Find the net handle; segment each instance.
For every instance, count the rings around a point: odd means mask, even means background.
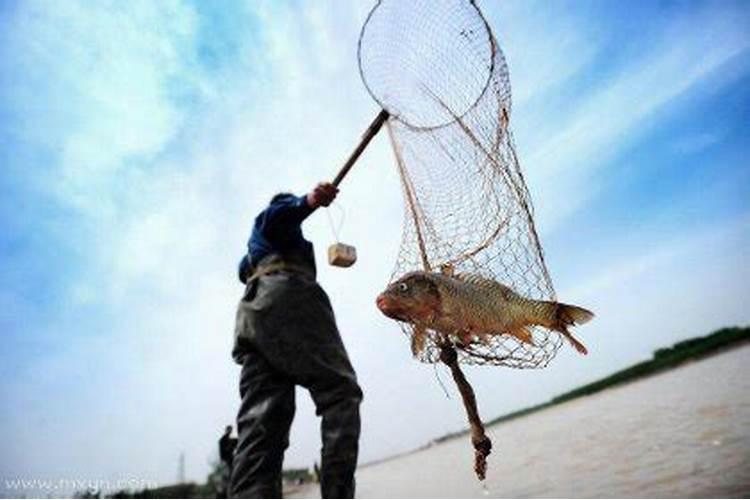
[[[389,112],[382,110],[375,118],[364,133],[359,143],[349,157],[332,182],[334,186],[338,187],[360,156],[370,142],[377,134],[389,117]]]

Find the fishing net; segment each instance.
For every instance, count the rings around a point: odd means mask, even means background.
[[[511,92],[507,64],[490,27],[475,3],[468,0],[379,0],[369,14],[361,31],[358,53],[360,73],[369,92],[384,110],[366,135],[366,142],[385,120],[400,175],[405,209],[402,241],[391,283],[411,271],[438,272],[455,277],[471,275],[474,283],[501,283],[525,299],[556,300],[534,224],[532,205],[518,159],[510,126]],[[424,363],[441,362],[448,366],[461,394],[471,428],[471,438],[475,452],[474,468],[479,479],[484,479],[492,445],[479,418],[475,395],[459,364],[502,365],[515,368],[536,368],[546,366],[563,344],[560,334],[542,327],[529,328],[526,339],[496,331],[493,335],[466,338],[426,329],[402,321],[401,327],[413,340],[420,339],[415,355]],[[486,300],[499,300],[502,287],[487,286]]]
[[[372,96],[390,115],[387,126],[399,170],[405,203],[404,226],[401,247],[391,281],[415,270],[442,272],[453,275],[478,275],[504,284],[525,299],[556,300],[534,224],[531,199],[523,177],[510,126],[511,92],[507,63],[491,29],[475,3],[465,0],[380,0],[372,10],[363,27],[358,52],[361,77]],[[501,365],[517,368],[545,367],[564,342],[558,333],[542,327],[529,328],[533,341],[524,342],[509,334],[490,336],[464,343],[428,329],[425,347],[415,355],[427,364],[440,361],[441,348],[448,342],[457,350],[458,363]],[[414,325],[401,323],[406,334],[414,335]]]

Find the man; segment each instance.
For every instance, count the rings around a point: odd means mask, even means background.
[[[316,272],[313,245],[302,236],[301,223],[318,207],[330,205],[339,190],[331,184],[321,183],[307,195],[300,196],[284,193],[274,196],[267,208],[257,216],[248,245],[248,252],[241,262],[239,272],[241,280],[246,283],[245,293],[238,307],[233,358],[243,366],[240,378],[241,405],[237,420],[239,440],[231,480],[231,496],[244,498],[281,497],[281,474],[284,450],[288,447],[289,431],[295,410],[295,385],[301,385],[310,391],[318,415],[322,417],[321,490],[323,498],[353,498],[360,426],[359,410],[362,394],[338,331],[328,297],[315,280]]]
[[[231,437],[232,430],[232,426],[228,425],[218,443],[219,451],[219,457],[224,466],[221,470],[221,479],[220,491],[217,492],[217,498],[227,498],[228,493],[229,477],[231,473],[234,454],[237,443],[237,439]]]
[[[231,437],[232,429],[232,425],[227,425],[225,431],[219,441],[219,456],[221,461],[226,464],[229,470],[231,470],[234,453],[237,443],[237,439]]]

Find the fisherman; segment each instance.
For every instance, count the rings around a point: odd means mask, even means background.
[[[219,453],[219,457],[224,466],[221,470],[222,471],[220,480],[221,482],[220,489],[217,493],[217,498],[227,498],[229,489],[229,481],[232,468],[235,449],[237,445],[237,438],[231,437],[232,429],[232,425],[225,426],[225,431],[218,443]]]
[[[239,265],[239,278],[247,286],[237,312],[233,357],[242,367],[240,378],[241,404],[237,419],[239,441],[234,461],[231,482],[231,496],[237,498],[280,498],[282,494],[282,463],[295,410],[295,385],[301,385],[310,391],[318,415],[322,417],[321,492],[323,498],[353,498],[355,490],[354,473],[357,461],[360,426],[359,408],[362,393],[337,328],[329,299],[317,282],[313,245],[302,236],[301,223],[318,207],[330,205],[339,190],[330,183],[320,183],[308,194],[301,196],[284,193],[275,195],[267,208],[256,217],[247,252]]]

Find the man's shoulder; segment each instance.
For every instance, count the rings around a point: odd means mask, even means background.
[[[282,193],[274,196],[266,207],[262,211],[258,213],[255,219],[256,224],[261,223],[267,219],[267,216],[284,209],[302,207],[306,205],[306,197],[295,195],[291,193]]]

